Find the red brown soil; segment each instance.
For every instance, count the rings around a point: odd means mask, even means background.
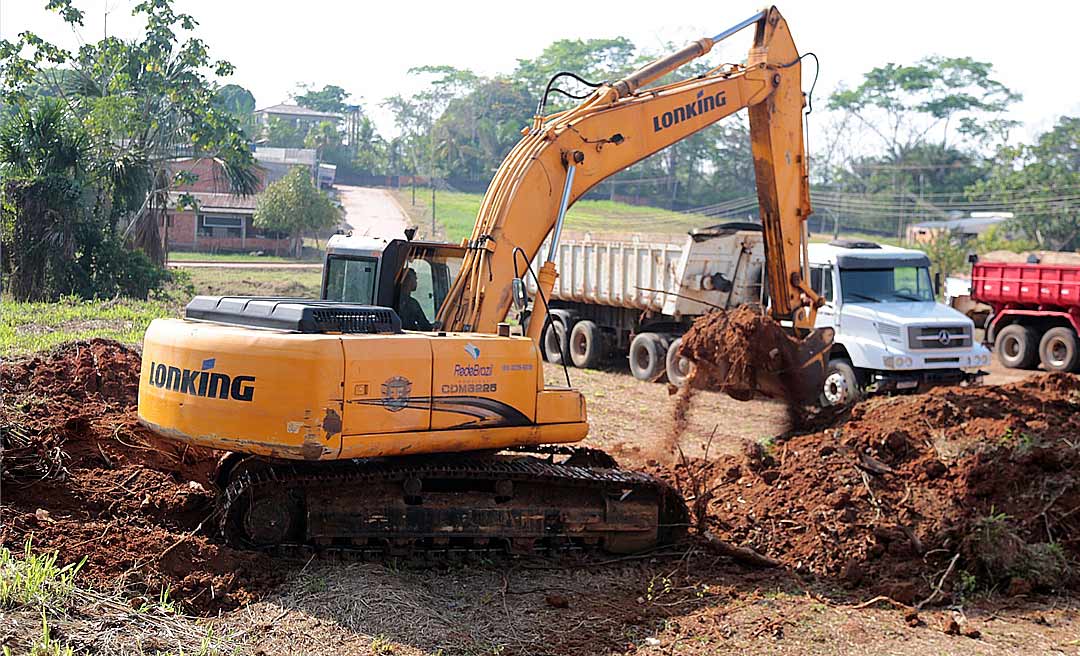
[[[730,311],[715,310],[699,317],[684,335],[681,348],[682,355],[694,361],[697,366],[694,378],[696,386],[721,390],[738,400],[749,400],[761,384],[759,374],[783,369],[786,364],[780,360],[792,352],[791,339],[775,321],[748,306],[743,306]]]
[[[161,440],[139,426],[135,417],[141,357],[136,352],[115,342],[97,339],[66,344],[47,355],[0,365],[0,381],[4,405],[1,417],[3,426],[17,427],[46,452],[57,446],[65,455],[63,472],[40,481],[5,479],[0,507],[3,517],[0,541],[11,550],[21,550],[29,538],[35,551],[58,551],[63,562],[77,562],[86,556],[79,580],[99,589],[121,587],[133,597],[157,598],[164,591],[192,612],[210,613],[244,604],[262,589],[278,581],[268,556],[234,550],[213,541],[213,489],[210,479],[218,454]]]
[[[661,474],[681,485],[685,495],[706,498],[705,526],[722,539],[754,548],[801,573],[826,576],[848,586],[866,587],[905,603],[926,597],[958,553],[956,567],[944,586],[945,593],[958,588],[964,572],[985,588],[997,585],[999,590],[1077,586],[1080,542],[1080,376],[1056,373],[998,387],[941,388],[922,395],[870,399],[854,407],[846,421],[826,430],[790,436],[767,447],[751,442],[742,456],[728,456],[709,463],[689,462]]]

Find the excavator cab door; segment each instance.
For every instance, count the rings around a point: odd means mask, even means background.
[[[392,240],[383,252],[377,295],[377,305],[395,308],[400,313],[407,307],[411,307],[407,314],[416,312],[417,305],[422,310],[423,320],[405,329],[438,330],[439,326],[435,325],[435,318],[461,268],[466,249],[462,246],[435,242]],[[409,277],[415,277],[414,281],[406,282]]]

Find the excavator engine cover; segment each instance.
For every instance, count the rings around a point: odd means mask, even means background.
[[[476,334],[403,332],[392,309],[319,301],[233,297],[196,297],[187,308],[188,320],[155,320],[145,336],[139,398],[139,421],[159,434],[200,446],[292,460],[316,460],[458,452],[528,445],[581,441],[587,431],[584,401],[576,390],[544,390],[539,350],[530,339]]]

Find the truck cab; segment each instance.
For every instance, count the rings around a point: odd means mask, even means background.
[[[835,334],[822,401],[825,405],[849,404],[868,393],[926,389],[935,385],[976,382],[984,373],[978,369],[990,363],[990,352],[974,339],[974,325],[971,319],[936,300],[936,290],[929,271],[930,261],[924,252],[861,241],[840,240],[827,244],[809,244],[808,251],[811,285],[827,301],[818,311],[816,327],[833,327]]]

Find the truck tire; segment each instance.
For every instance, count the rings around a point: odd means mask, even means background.
[[[555,364],[560,364],[568,361],[566,333],[565,328],[562,322],[553,318],[544,331],[544,339],[543,343],[545,359],[550,363]]]
[[[1000,330],[995,339],[995,353],[1004,366],[1009,368],[1028,369],[1035,366],[1039,353],[1038,349],[1039,343],[1038,335],[1034,329],[1018,324],[1011,324]]]
[[[670,383],[678,387],[683,387],[687,384],[693,369],[693,363],[688,359],[678,354],[680,346],[681,348],[682,337],[673,341],[668,348],[665,361],[667,378]]]
[[[590,320],[583,320],[576,323],[570,333],[569,346],[570,357],[575,366],[581,368],[594,368],[599,364],[602,358],[604,337],[598,325]]]
[[[1052,372],[1065,372],[1076,371],[1080,360],[1080,346],[1077,342],[1077,336],[1072,330],[1066,327],[1055,327],[1045,333],[1039,343],[1039,359],[1046,370]]]
[[[629,363],[631,371],[635,378],[645,381],[659,381],[666,373],[666,353],[660,337],[654,333],[639,333],[631,343],[629,353]]]
[[[836,358],[829,361],[820,403],[823,407],[848,405],[859,401],[863,396],[863,391],[859,383],[857,375],[850,361],[842,358]]]

